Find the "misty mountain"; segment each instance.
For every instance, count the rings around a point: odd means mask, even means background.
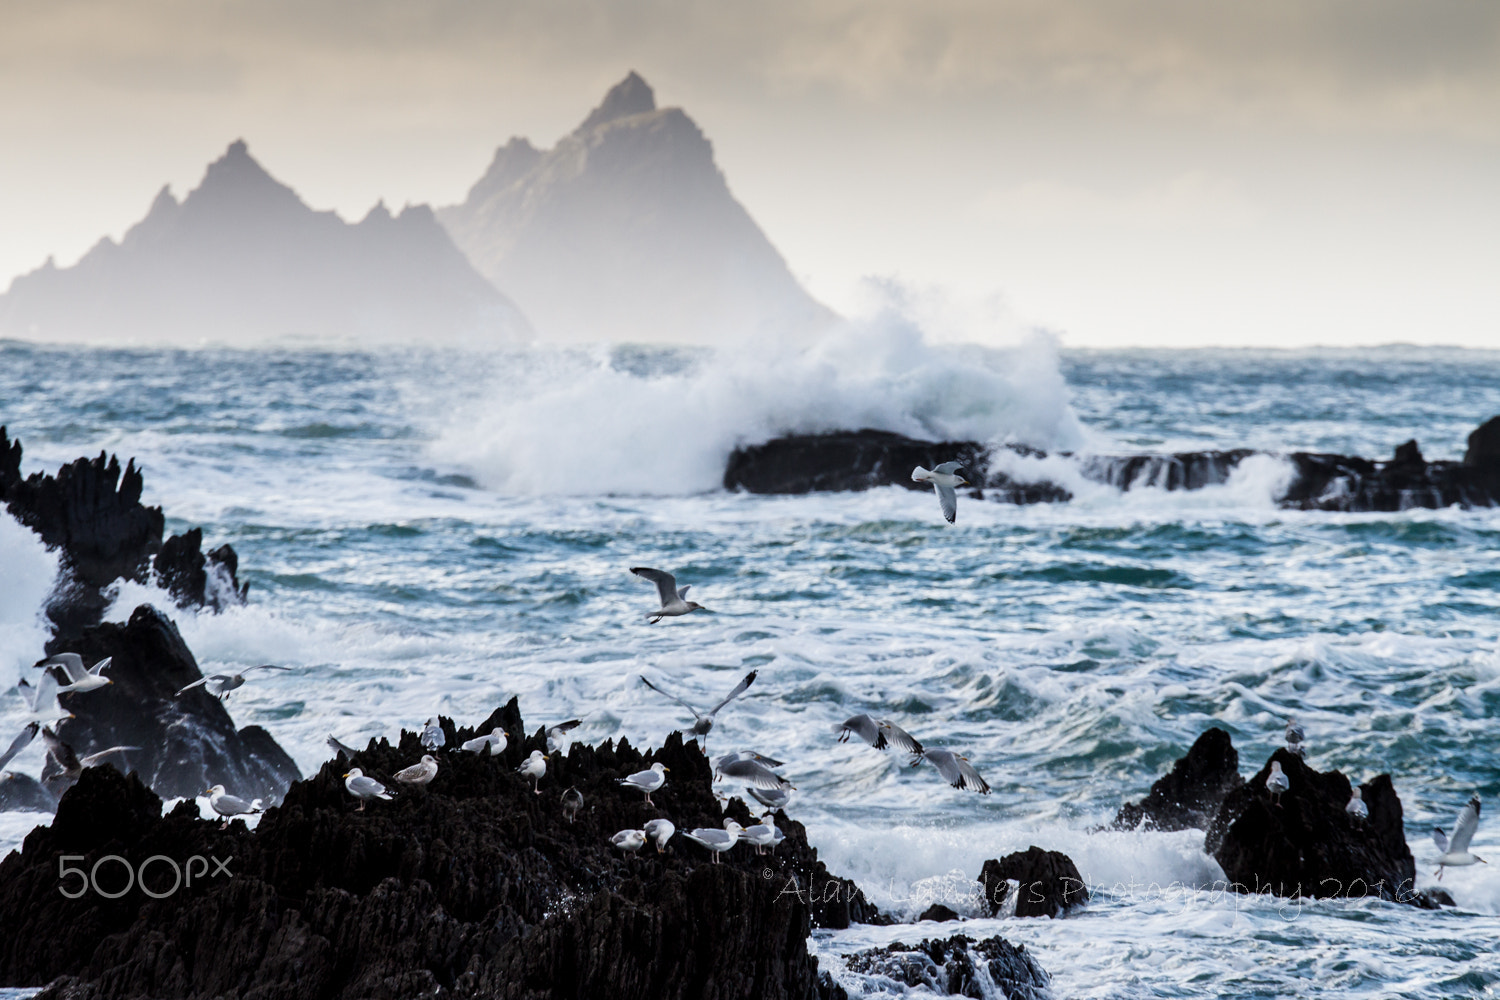
[[[39,270],[16,278],[0,301],[0,335],[49,340],[127,338],[151,342],[242,342],[286,335],[355,339],[362,343],[420,340],[491,342],[530,332],[523,314],[472,267],[426,206],[407,207],[395,217],[380,203],[357,224],[346,223],[332,211],[314,211],[252,158],[242,140],[209,166],[201,184],[180,202],[164,187],[145,216],[117,244],[106,236],[72,268],[57,268],[50,258]]]
[[[657,109],[652,89],[634,72],[609,91],[601,105],[551,150],[539,150],[520,137],[499,148],[491,165],[460,205],[438,209],[437,216],[482,273],[515,300],[545,338],[557,340],[614,339],[711,343],[775,333],[797,333],[826,325],[834,316],[801,288],[772,244],[732,194],[714,161],[712,147],[697,125],[679,108]]]

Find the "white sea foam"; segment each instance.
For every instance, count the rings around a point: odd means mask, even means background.
[[[19,678],[21,669],[42,658],[49,633],[44,614],[45,602],[56,582],[58,567],[57,553],[47,551],[40,538],[4,511],[0,510],[0,582],[0,691],[12,687]]]

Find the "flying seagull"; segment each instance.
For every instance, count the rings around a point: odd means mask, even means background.
[[[654,808],[650,795],[665,785],[666,781],[665,771],[670,769],[658,761],[648,769],[633,773],[625,778],[617,779],[618,784],[645,792],[645,804]]]
[[[685,599],[690,586],[677,588],[675,577],[668,572],[646,567],[633,567],[630,571],[634,574],[652,582],[657,586],[661,607],[654,611],[646,613],[647,622],[654,625],[664,617],[685,616],[695,610],[707,610],[701,605]]]
[[[385,785],[374,779],[364,775],[361,769],[353,768],[344,775],[346,788],[351,795],[360,800],[358,811],[364,811],[367,801],[374,798],[390,801],[393,797]]]
[[[29,745],[35,737],[40,727],[39,723],[34,721],[27,724],[15,738],[7,749],[0,753],[0,771],[4,768],[12,759]]]
[[[705,714],[701,713],[681,699],[662,690],[642,676],[641,680],[652,690],[669,698],[686,708],[695,716],[695,723],[688,729],[683,731],[695,737],[703,737],[706,746],[706,738],[713,726],[716,714],[732,700],[744,692],[756,679],[757,671],[752,670],[743,679],[728,695]]]
[[[222,818],[220,830],[227,829],[231,819],[236,816],[254,814],[262,811],[262,804],[260,799],[247,802],[241,798],[227,793],[225,786],[221,784],[216,784],[202,794],[208,795],[211,809]]]
[[[226,699],[229,693],[244,685],[246,681],[246,675],[253,671],[269,669],[278,670],[290,670],[290,667],[267,664],[246,667],[242,670],[211,674],[189,684],[177,691],[175,696],[179,696],[192,689],[202,686],[209,692],[222,700]]]
[[[18,685],[28,700],[30,711],[24,718],[44,725],[75,717],[73,713],[62,707],[58,701],[59,686],[51,671],[45,671],[34,688],[23,678]]]
[[[568,745],[573,741],[569,737],[565,744],[563,738],[574,729],[581,725],[581,720],[574,719],[546,728],[545,735],[549,751],[553,753],[559,753],[567,749]]]
[[[769,790],[795,789],[792,784],[755,758],[733,754],[718,758],[714,762],[715,776],[732,778],[748,782],[753,787]]]
[[[1480,816],[1481,806],[1479,796],[1475,793],[1460,812],[1455,824],[1451,841],[1441,828],[1434,828],[1433,839],[1442,856],[1437,859],[1439,866],[1436,875],[1440,881],[1445,867],[1458,867],[1489,862],[1469,852],[1469,845],[1476,830]]]
[[[113,683],[109,678],[102,676],[102,672],[112,664],[112,657],[106,657],[100,660],[91,668],[86,668],[80,654],[65,651],[33,665],[44,669],[56,668],[62,671],[67,680],[67,684],[59,686],[58,693],[90,691]]]
[[[136,746],[114,746],[102,751],[79,758],[71,746],[64,742],[48,727],[42,727],[41,735],[46,747],[46,755],[41,775],[41,783],[57,797],[78,781],[84,768],[95,766],[114,754],[141,749]]]
[[[943,779],[956,788],[962,789],[969,788],[983,794],[990,794],[990,787],[965,757],[945,749],[927,749],[919,754],[913,754],[911,766],[917,767],[925,760],[930,761],[938,770]]]
[[[924,748],[922,744],[908,733],[888,720],[881,720],[879,724],[880,731],[889,744],[902,751],[912,754],[920,754],[924,752]]]
[[[955,461],[942,463],[930,471],[918,466],[913,470],[912,480],[916,482],[932,482],[936,489],[943,515],[949,523],[955,523],[957,498],[955,488],[968,484],[962,464]]]
[[[861,713],[848,718],[839,728],[838,742],[847,743],[851,735],[856,735],[879,751],[887,748],[887,740],[880,730],[878,722],[867,714]]]

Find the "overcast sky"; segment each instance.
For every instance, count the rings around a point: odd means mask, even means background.
[[[757,0],[754,4],[677,0],[539,0],[535,2],[198,0],[0,1],[0,287],[53,254],[61,266],[141,218],[162,183],[185,195],[234,138],[313,206],[357,220],[375,203],[456,203],[511,134],[551,146],[632,68],[653,84],[660,104],[683,106],[712,140],[731,187],[812,292],[837,310],[853,309],[864,277],[892,278],[953,301],[961,312],[1054,329],[1068,346],[1365,344],[1398,341],[1500,346],[1500,4],[1490,0],[1159,2]]]

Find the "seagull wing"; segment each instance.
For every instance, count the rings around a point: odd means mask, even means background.
[[[41,733],[49,758],[64,772],[71,772],[76,773],[83,768],[73,749],[63,741],[48,727],[43,727]]]
[[[977,771],[965,758],[959,757],[957,761],[959,771],[963,779],[965,787],[975,790],[980,794],[990,794],[991,790],[988,784]]]
[[[214,803],[215,811],[222,815],[243,814],[257,811],[252,804],[237,796],[226,794],[221,794]]]
[[[961,462],[957,461],[950,461],[935,466],[934,472],[947,475],[961,474],[963,470],[963,466]]]
[[[270,669],[286,671],[293,669],[287,666],[267,664],[262,664],[245,668],[240,672],[242,676],[256,670]]]
[[[858,736],[864,741],[878,749],[885,749],[887,745],[886,739],[875,720],[867,714],[862,713],[851,717],[844,722],[840,728],[841,732],[851,732]]]
[[[200,678],[200,679],[185,686],[177,691],[174,697],[179,697],[187,691],[201,686],[206,684],[212,679],[220,675],[209,675]]]
[[[98,676],[107,668],[112,664],[112,657],[105,657],[96,663],[93,667],[89,669],[88,673]]]
[[[330,733],[326,742],[329,748],[334,752],[336,756],[341,754],[351,758],[358,752],[355,749],[343,743]]]
[[[965,778],[960,768],[958,759],[952,752],[945,750],[926,750],[922,756],[934,764],[945,781],[956,788],[965,788]]]
[[[660,601],[663,606],[670,604],[677,599],[677,594],[675,578],[672,574],[656,569],[644,567],[633,567],[630,571],[634,574],[652,582],[657,586]]]
[[[0,754],[0,769],[4,768],[13,758],[30,744],[37,734],[40,728],[39,723],[33,721],[26,726],[14,739],[6,750]]]
[[[697,710],[680,698],[665,691],[659,688],[643,676],[641,676],[640,680],[657,693],[669,698],[686,708],[694,715],[695,719],[702,719],[703,717]]]
[[[1468,851],[1470,842],[1476,830],[1480,815],[1480,798],[1475,794],[1460,812],[1454,828],[1450,843],[1450,850],[1454,853],[1463,853]]]
[[[57,654],[37,664],[45,669],[54,667],[59,668],[66,674],[68,684],[74,684],[86,677],[89,672],[84,666],[81,656],[76,653],[67,652]]]
[[[114,754],[141,750],[139,746],[115,746],[78,759],[83,768],[95,766],[108,757]]]
[[[581,720],[574,719],[548,728],[547,735],[550,737],[567,733],[581,725]]]
[[[920,754],[925,750],[920,742],[905,731],[887,720],[882,720],[879,725],[883,736],[890,744],[907,753]]]
[[[756,679],[757,671],[751,671],[745,677],[730,693],[707,713],[710,718],[714,717],[720,710],[732,700],[742,694]]]
[[[740,760],[726,763],[720,770],[724,776],[745,781],[754,787],[769,790],[778,790],[792,787],[790,783],[767,767],[753,760]]]
[[[1444,831],[1440,828],[1434,828],[1432,836],[1435,844],[1440,852],[1446,854],[1449,847],[1449,840]]]
[[[949,523],[956,523],[957,496],[954,488],[935,483],[936,490],[943,515]]]

